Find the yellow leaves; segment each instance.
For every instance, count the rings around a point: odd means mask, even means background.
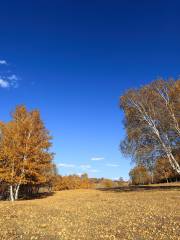
[[[82,178],[76,175],[72,175],[68,176],[54,176],[53,181],[53,189],[56,191],[72,189],[81,189],[86,188],[84,189],[91,188],[93,184],[92,183],[88,178]]]
[[[51,167],[53,156],[48,150],[51,145],[50,139],[51,139],[40,117],[40,114],[38,110],[28,111],[25,106],[17,106],[15,110],[12,115],[12,120],[7,123],[1,123],[0,125],[2,132],[2,141],[0,141],[0,173],[0,178],[6,181],[7,183],[10,182],[14,184],[23,183],[41,183],[46,181],[46,175],[49,174],[49,170]],[[5,173],[1,174],[3,172]]]
[[[13,209],[10,203],[6,202],[0,202],[0,224],[1,228],[0,235],[0,239],[8,240],[11,239],[24,239],[39,239],[88,240],[133,240],[137,239],[148,240],[176,240],[179,238],[180,228],[179,216],[180,212],[179,199],[179,195],[178,191],[158,191],[136,192],[126,192],[122,193],[106,192],[94,190],[73,190],[58,192],[53,196],[47,198],[28,201],[22,201],[15,203]]]

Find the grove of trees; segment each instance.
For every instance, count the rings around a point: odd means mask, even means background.
[[[118,180],[114,180],[103,178],[90,178],[89,179],[88,174],[85,173],[80,176],[73,174],[75,175],[62,176],[58,174],[56,175],[54,175],[52,182],[53,190],[58,191],[64,190],[79,189],[83,189],[96,188],[94,189],[109,188],[119,187],[122,186],[127,185],[127,183],[121,178]]]
[[[156,162],[152,172],[149,171],[146,167],[142,165],[138,165],[131,169],[129,173],[130,179],[131,184],[136,185],[140,185],[154,183],[164,183],[175,182],[180,181],[180,175],[175,171],[174,171],[169,162],[167,158],[159,158]],[[152,180],[152,176],[153,174],[153,178]]]
[[[144,166],[137,166],[132,169],[131,170],[129,173],[129,174],[132,184],[137,185],[143,184],[141,185],[147,184],[149,183],[150,177],[147,170]]]
[[[64,190],[79,189],[85,189],[92,188],[94,186],[91,180],[89,179],[87,174],[83,174],[80,176],[76,175],[62,176],[57,174],[57,175],[53,177],[53,190],[58,191]]]

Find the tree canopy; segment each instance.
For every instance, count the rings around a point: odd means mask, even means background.
[[[1,129],[0,154],[0,177],[1,181],[9,185],[10,189],[10,194],[11,200],[17,199],[20,186],[22,185],[33,184],[33,185],[40,184],[47,182],[52,171],[53,167],[52,161],[53,155],[49,150],[51,146],[51,138],[40,117],[40,114],[38,110],[28,111],[25,106],[17,106],[15,110],[12,114],[12,120],[7,123],[1,123],[0,127]]]
[[[161,157],[165,157],[169,160],[170,165],[176,172],[180,174],[180,165],[175,153],[179,149],[180,143],[180,80],[170,80],[166,81],[162,79],[153,82],[138,89],[132,89],[126,92],[120,99],[120,105],[125,114],[124,124],[126,131],[126,137],[121,143],[121,149],[124,154],[131,155],[136,162],[140,164],[146,165],[152,168],[156,161]]]

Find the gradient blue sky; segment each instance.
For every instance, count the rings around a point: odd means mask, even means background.
[[[56,154],[55,161],[58,165],[60,174],[88,172],[90,176],[114,178],[122,177],[127,178],[130,167],[130,160],[124,158],[119,151],[119,144],[125,133],[122,124],[123,114],[118,107],[120,95],[128,88],[140,86],[160,76],[166,77],[179,75],[180,53],[180,0],[163,1],[157,0],[148,1],[138,0],[113,0],[81,1],[77,0],[51,1],[40,0],[32,1],[1,1],[0,28],[0,97],[1,106],[0,118],[5,121],[9,120],[9,112],[18,104],[26,104],[30,109],[39,108],[46,125],[53,136],[53,150]],[[94,158],[102,158],[97,161],[93,161]]]

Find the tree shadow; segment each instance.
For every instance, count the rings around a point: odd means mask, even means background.
[[[56,193],[52,191],[50,192],[42,192],[29,195],[25,195],[21,194],[20,195],[17,201],[32,200],[38,199],[42,199],[47,198],[54,195]],[[8,196],[6,197],[0,197],[0,201],[2,202],[3,201],[10,201],[10,200]]]
[[[150,191],[158,191],[156,190],[165,191],[180,191],[180,185],[176,185],[170,186],[171,185],[166,186],[162,186],[162,185],[159,186],[155,185],[157,186],[149,185],[150,186],[146,185],[141,185],[135,186],[137,185],[133,185],[131,186],[126,186],[110,188],[98,188],[97,190],[103,191],[120,192],[131,192],[135,191],[133,192]]]
[[[55,194],[52,190],[52,192],[42,192],[30,195],[21,196],[19,199],[20,200],[28,200],[39,199],[43,199],[54,195]]]

